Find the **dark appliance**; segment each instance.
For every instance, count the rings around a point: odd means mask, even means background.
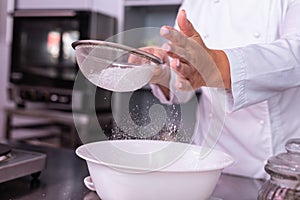
[[[83,76],[78,70],[75,59],[75,52],[72,48],[71,43],[77,40],[84,39],[95,39],[104,40],[111,36],[115,33],[116,22],[115,18],[100,13],[89,11],[61,10],[16,10],[13,14],[13,34],[11,58],[9,95],[11,99],[20,107],[26,106],[26,103],[39,103],[50,109],[68,110],[72,110],[72,101],[75,110],[80,111],[89,111],[95,105],[96,110],[110,110],[110,92],[99,88],[96,89],[96,96],[95,93],[95,87],[88,81]],[[82,85],[73,94],[72,99],[73,86],[77,73],[80,79],[82,79]],[[95,99],[96,104],[92,103]]]

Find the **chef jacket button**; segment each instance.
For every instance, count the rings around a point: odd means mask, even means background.
[[[260,120],[259,123],[262,125],[265,123],[264,120]]]
[[[209,117],[212,118],[213,116],[213,114],[211,113],[209,113]]]
[[[256,38],[258,38],[262,35],[258,32],[254,32],[256,33],[253,33],[253,36]]]
[[[219,0],[214,0],[214,3],[219,3],[221,1]]]

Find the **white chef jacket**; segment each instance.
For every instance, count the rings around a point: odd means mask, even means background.
[[[223,129],[215,148],[226,152],[234,157],[235,163],[223,171],[234,174],[258,178],[268,178],[263,167],[270,156],[285,151],[284,145],[288,138],[300,137],[300,0],[187,0],[181,5],[186,11],[188,17],[202,37],[208,47],[214,49],[223,49],[228,57],[230,64],[232,90],[227,92],[225,117]],[[198,123],[195,129],[195,143],[201,144],[201,137],[208,128],[212,116],[211,112],[213,105],[210,100],[209,88],[203,87],[198,109]],[[170,88],[177,96],[182,103],[190,98],[190,93],[177,91],[174,87],[175,76],[173,72]],[[153,93],[164,103],[170,103],[176,101],[173,94],[168,101],[157,86],[152,85]],[[218,117],[217,113],[214,117]]]

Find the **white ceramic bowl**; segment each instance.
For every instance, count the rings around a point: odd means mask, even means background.
[[[95,190],[102,200],[172,200],[204,200],[210,197],[216,185],[222,170],[233,163],[232,157],[222,152],[193,145],[188,144],[164,141],[138,140],[116,140],[112,141],[104,141],[91,143],[80,146],[76,151],[76,154],[87,161],[90,177],[85,178],[84,182],[89,189]]]

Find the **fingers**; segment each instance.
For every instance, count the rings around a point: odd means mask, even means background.
[[[165,43],[162,47],[162,48],[170,57],[174,58],[178,58],[182,62],[189,63],[190,58],[191,60],[191,55],[189,53],[188,49],[185,49],[181,47],[177,46],[173,44]]]
[[[186,42],[188,38],[183,34],[181,33],[177,30],[171,27],[167,26],[163,26],[160,30],[160,35],[171,42],[173,44],[181,47],[185,47],[186,46]]]
[[[194,28],[191,22],[187,19],[186,12],[184,9],[180,11],[177,18],[177,22],[181,32],[185,34],[186,36],[191,37],[199,35],[197,31]]]
[[[164,49],[169,56],[173,58],[170,63],[170,67],[180,76],[184,78],[188,79],[188,77],[192,77],[195,70],[195,69],[189,61],[191,60],[190,55],[186,49],[182,48],[172,44],[165,43],[162,47],[162,49]]]
[[[183,91],[190,91],[194,90],[192,86],[188,80],[181,77],[177,77],[175,84],[176,89]]]
[[[193,40],[199,44],[205,49],[207,49],[207,48],[200,35],[193,26],[191,22],[187,19],[186,12],[185,10],[181,10],[178,15],[177,20],[180,31],[168,26],[162,26],[161,30],[160,31],[161,36],[165,38],[171,42],[171,43],[185,48],[189,38]]]
[[[188,37],[192,38],[193,39],[199,43],[199,44],[204,45],[204,43],[200,35],[195,29],[192,24],[187,18],[186,12],[184,9],[180,11],[177,18],[178,25],[180,29],[180,31]]]
[[[139,48],[139,50],[146,52],[158,57],[159,58],[163,60],[163,59],[166,55],[165,51],[163,51],[160,47],[154,46],[149,46],[147,47]]]
[[[181,77],[188,79],[189,75],[193,72],[190,71],[192,71],[190,66],[189,65],[182,62],[178,59],[173,59],[170,64],[170,67]]]
[[[153,55],[158,57],[159,58],[165,63],[168,65],[169,63],[169,57],[167,53],[160,47],[152,46],[148,47],[141,48],[141,50],[145,51]]]
[[[138,49],[144,51],[153,55],[156,56],[162,60],[166,63],[168,63],[168,56],[166,52],[162,49],[160,47],[152,46],[148,46],[150,47],[145,47]],[[138,56],[134,54],[130,54],[128,60],[129,63],[136,64],[142,64],[149,63],[149,60],[140,56]]]
[[[204,44],[202,45],[192,38],[188,38],[187,36],[180,32],[172,28],[167,26],[163,26],[161,29],[161,34],[162,36],[170,41],[170,43],[168,43],[164,44],[162,48],[172,57],[175,58],[179,58],[181,61],[189,63],[193,63],[192,57],[193,58],[195,58],[195,49],[202,49],[204,51],[198,52],[199,54],[206,50],[206,46]],[[189,52],[194,52],[193,55]],[[199,39],[201,39],[200,37],[199,35]]]
[[[137,56],[134,54],[130,54],[128,59],[128,63],[135,64],[144,64],[148,61],[147,60],[139,56]]]

